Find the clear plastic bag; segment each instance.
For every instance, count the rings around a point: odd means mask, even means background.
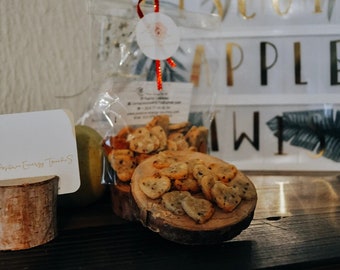
[[[204,39],[188,40],[181,36],[178,50],[170,57],[176,64],[175,68],[164,60],[161,64],[163,88],[160,92],[156,88],[155,60],[148,57],[142,52],[136,40],[135,30],[139,19],[136,13],[135,5],[128,1],[90,1],[90,13],[92,17],[92,59],[93,81],[89,108],[78,121],[79,124],[85,124],[93,127],[101,133],[104,139],[102,144],[105,154],[102,184],[109,184],[112,192],[113,207],[115,214],[129,220],[135,220],[134,202],[130,192],[129,184],[130,170],[126,168],[120,175],[114,162],[130,164],[132,168],[148,156],[167,149],[193,148],[197,151],[207,152],[209,128],[215,114],[214,110],[215,94],[217,81],[215,77],[218,69],[218,56],[212,42]],[[194,27],[201,30],[214,28],[220,23],[220,16],[210,12],[189,12],[182,9],[170,2],[161,1],[161,11],[171,17],[179,27]],[[166,136],[179,136],[182,141],[161,146],[150,151],[139,151],[131,148],[131,142],[136,136],[134,132],[140,128],[145,132],[158,132],[161,128],[165,130]],[[142,5],[143,12],[148,13],[153,7],[149,2]],[[189,140],[188,134],[192,135]]]
[[[94,80],[103,79],[103,76],[109,76],[119,74],[123,76],[133,76],[139,73],[138,67],[133,66],[132,63],[141,56],[141,52],[136,41],[136,36],[135,29],[139,19],[136,10],[135,4],[130,1],[111,1],[103,0],[95,1],[91,0],[89,7],[89,11],[92,18],[91,28],[92,42],[92,51],[93,73]],[[160,7],[160,12],[170,16],[181,30],[189,29],[208,30],[215,29],[221,24],[221,17],[213,13],[208,13],[190,12],[182,9],[170,1],[162,1]],[[148,1],[141,6],[145,14],[152,12],[153,5]]]
[[[92,20],[91,30],[92,36],[92,71],[93,83],[91,87],[91,95],[89,108],[80,119],[78,123],[85,123],[94,127],[104,136],[115,133],[122,124],[117,122],[126,121],[125,125],[131,125],[127,119],[122,119],[121,111],[123,107],[122,102],[126,104],[122,88],[116,86],[133,82],[155,81],[155,60],[151,59],[144,55],[137,43],[135,30],[138,19],[135,3],[128,1],[113,1],[101,0],[99,1],[89,1],[89,10]],[[193,82],[193,88],[190,100],[184,106],[188,106],[191,114],[190,118],[194,123],[201,122],[208,127],[214,114],[215,92],[217,82],[216,77],[218,66],[218,57],[213,42],[203,39],[187,40],[182,36],[179,47],[172,57],[177,66],[173,68],[164,61],[162,65],[162,80],[166,83],[188,83]],[[215,9],[202,12],[189,12],[180,7],[176,1],[162,1],[160,10],[171,17],[181,27],[191,27],[202,30],[213,29],[219,25],[221,18],[215,13]],[[142,7],[145,14],[152,11],[152,4],[149,0]],[[193,21],[193,17],[203,19],[204,25]],[[144,121],[151,120],[152,114]],[[160,96],[165,93],[159,92]]]

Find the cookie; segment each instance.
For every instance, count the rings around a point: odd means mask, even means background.
[[[167,150],[173,151],[177,151],[178,150],[177,147],[177,143],[175,141],[171,140],[167,140]]]
[[[172,162],[169,167],[164,168],[160,170],[160,174],[168,177],[171,179],[186,179],[188,174],[188,165],[184,162]]]
[[[155,199],[160,198],[163,194],[170,190],[171,186],[171,182],[169,178],[165,176],[156,175],[154,176],[149,176],[142,179],[139,184],[140,188],[148,198]]]
[[[168,192],[162,195],[162,203],[166,209],[177,215],[183,215],[186,213],[185,212],[181,204],[181,202],[186,196],[190,196],[190,193],[186,191],[170,191],[172,192]]]
[[[169,130],[169,132],[175,132],[184,133],[189,129],[190,123],[186,121],[187,122],[175,123],[171,123],[168,128]]]
[[[189,177],[185,179],[176,179],[173,184],[173,185],[176,190],[183,191],[188,191],[192,193],[196,193],[200,191],[200,187],[196,179],[194,179]]]
[[[201,186],[201,181],[204,176],[209,176],[213,177],[217,182],[218,178],[215,174],[212,173],[212,172],[206,165],[202,164],[198,164],[193,167],[192,172],[195,179],[197,179],[198,182]]]
[[[197,165],[204,165],[204,161],[200,159],[190,159],[187,161],[186,162],[188,166],[188,170],[189,174],[193,174],[193,168]]]
[[[163,128],[161,126],[157,125],[158,126],[155,126],[150,129],[150,133],[154,136],[158,138],[159,142],[159,145],[157,150],[160,151],[164,150],[167,146],[167,135]]]
[[[110,154],[110,155],[119,156],[128,156],[133,157],[134,155],[133,151],[132,151],[129,149],[114,149]]]
[[[171,150],[179,151],[182,150],[187,150],[189,147],[189,145],[185,138],[185,137],[182,133],[178,132],[173,132],[175,133],[170,133],[168,137],[168,141],[173,142],[175,143],[175,147],[171,147],[177,149],[168,149]]]
[[[196,223],[201,224],[205,223],[208,220],[213,216],[215,210],[213,204],[209,201],[205,199],[200,198],[196,198],[192,196],[186,196],[181,202],[182,207],[187,215],[195,221]]]
[[[199,185],[205,198],[211,201],[213,200],[212,192],[212,188],[216,182],[217,181],[214,175],[206,175],[202,177],[199,183],[200,183]]]
[[[135,156],[136,161],[138,165],[144,161],[145,160],[152,156],[152,154],[140,153],[136,153]]]
[[[185,138],[189,145],[190,146],[196,149],[196,151],[202,152],[203,153],[207,153],[208,151],[208,129],[203,126],[196,127],[198,126],[192,126],[188,132],[186,133]]]
[[[153,127],[157,126],[161,126],[166,133],[168,132],[170,120],[169,115],[158,115],[154,117],[153,118],[150,122],[146,124],[146,128],[151,129]]]
[[[237,167],[232,164],[224,164],[212,163],[207,166],[217,177],[218,177],[220,181],[227,183],[229,182],[236,176],[237,172]]]
[[[176,162],[176,159],[173,158],[168,156],[165,152],[161,152],[159,153],[158,153],[154,161],[153,162],[153,167],[157,168],[158,169],[162,169],[168,167],[173,163]]]
[[[125,137],[115,136],[110,138],[110,145],[112,148],[113,149],[129,149],[129,143]]]
[[[120,154],[118,155],[114,153],[117,151],[113,151],[108,155],[108,159],[112,168],[114,169],[118,177],[121,181],[125,182],[130,180],[135,169],[137,165],[137,163],[133,155],[132,156],[128,153],[131,152],[131,151],[128,150],[123,152],[127,152],[127,154]]]
[[[157,137],[150,133],[150,132],[147,128],[143,127],[142,128],[138,128],[128,137],[129,147],[132,151],[139,153],[150,153],[158,149],[160,144],[159,140]]]
[[[217,181],[213,186],[211,189],[211,194],[213,199],[216,203],[219,208],[226,212],[231,212],[240,204],[242,199],[239,195],[237,191],[231,187],[224,184],[223,182]]]
[[[256,191],[253,185],[250,184],[247,180],[240,177],[236,177],[231,181],[227,184],[227,185],[233,188],[242,199],[249,200],[255,199],[257,195]]]
[[[133,128],[132,128],[128,126],[127,126],[123,128],[117,133],[116,137],[125,138],[127,138],[129,134],[131,134],[133,132]]]

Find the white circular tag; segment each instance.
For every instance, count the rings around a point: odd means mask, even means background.
[[[163,60],[168,58],[172,56],[178,49],[180,40],[178,28],[171,18],[163,14],[158,12],[146,14],[137,24],[136,33],[137,42],[142,52],[147,56],[152,59]]]

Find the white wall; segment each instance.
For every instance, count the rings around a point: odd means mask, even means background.
[[[88,104],[88,96],[87,92],[72,98],[58,98],[58,96],[71,96],[82,91],[91,83],[90,39],[90,16],[87,9],[87,0],[0,0],[0,114],[61,108],[71,109],[77,119],[83,112]]]

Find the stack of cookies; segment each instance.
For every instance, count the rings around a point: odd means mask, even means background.
[[[248,178],[233,165],[207,154],[185,150],[186,151],[163,151],[146,160],[137,167],[132,177],[131,186],[131,191],[137,206],[139,220],[147,227],[169,240],[184,244],[216,244],[231,239],[237,235],[249,225],[252,219],[257,201],[257,193],[254,185]]]
[[[115,180],[111,188],[113,211],[117,216],[130,221],[141,221],[143,225],[158,233],[163,237],[174,242],[193,245],[216,244],[231,239],[248,227],[253,217],[257,201],[257,195],[255,187],[249,179],[232,164],[207,154],[208,129],[204,127],[192,125],[188,122],[178,123],[171,123],[168,115],[158,115],[144,126],[123,128],[117,135],[108,137],[102,142],[110,167],[114,172]]]
[[[208,129],[202,126],[195,126],[188,122],[176,123],[171,123],[168,115],[158,115],[144,126],[134,127],[126,127],[121,130],[114,136],[107,137],[103,142],[103,147],[108,161],[115,173],[115,182],[111,187],[112,200],[114,213],[118,216],[131,221],[138,218],[138,210],[131,193],[130,182],[133,174],[137,166],[147,159],[154,155],[167,150],[176,151],[189,151],[207,153]]]

